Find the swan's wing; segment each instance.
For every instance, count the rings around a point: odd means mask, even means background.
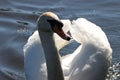
[[[86,63],[81,70],[81,74],[82,72],[81,77],[83,80],[105,80],[107,74],[108,68],[110,65],[110,61],[112,60],[108,60],[110,59],[106,57],[108,56],[104,55],[105,53],[108,54],[108,53],[103,51],[100,51],[96,52],[96,53],[89,56],[89,58]]]
[[[63,29],[66,33],[67,32],[70,30],[71,22],[69,19],[63,19],[61,20],[64,25]]]
[[[110,65],[110,60],[103,55],[101,51],[100,53],[95,54],[97,53],[88,56],[80,55],[76,55],[79,56],[81,59],[79,59],[75,57],[76,63],[75,61],[73,66],[71,62],[71,65],[63,67],[65,68],[64,72],[65,70],[65,77],[69,79],[67,80],[105,80],[105,79],[107,72],[108,68]],[[82,59],[83,57],[85,59]]]
[[[65,64],[66,72],[67,73],[66,76],[67,77],[71,80],[104,80],[106,75],[107,70],[109,66],[111,60],[112,50],[109,43],[107,38],[105,34],[101,28],[93,23],[85,19],[81,18],[80,18],[75,21],[72,22],[72,28],[70,30],[73,38],[80,43],[82,43],[81,46],[83,47],[80,47],[71,55],[62,61],[65,61],[69,63],[70,64]],[[79,49],[80,48],[82,49]]]
[[[38,33],[38,31],[35,31],[28,39],[27,43],[25,44],[23,49],[24,53],[25,56],[28,52],[31,52],[29,50],[33,49],[31,48],[33,47],[37,44],[41,45],[41,43]]]
[[[40,80],[38,79],[42,80],[46,80],[47,79],[46,66],[43,66],[45,62],[44,53],[40,40],[38,35],[38,31],[35,31],[32,36],[29,37],[28,41],[24,47],[24,56],[25,54],[24,59],[24,63],[25,73],[27,77],[25,77],[29,80]]]
[[[72,26],[70,30],[72,35],[74,39],[81,43],[82,41],[82,43],[86,43],[88,42],[91,43],[89,42],[96,44],[96,40],[97,42],[98,43],[103,44],[110,47],[107,37],[103,30],[97,25],[91,22],[84,18],[79,18],[76,20],[72,21]]]

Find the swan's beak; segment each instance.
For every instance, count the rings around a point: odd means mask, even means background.
[[[52,19],[53,20],[48,20],[48,21],[51,25],[53,31],[56,33],[62,38],[68,41],[71,39],[63,30],[62,27],[63,27],[63,23],[62,22],[58,20]]]
[[[68,41],[71,39],[63,30],[62,28],[60,29],[54,26],[53,29],[54,32],[56,33],[62,38]]]

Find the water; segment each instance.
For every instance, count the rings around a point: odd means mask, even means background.
[[[36,21],[39,15],[40,14],[46,11],[52,11],[54,12],[63,19],[69,19],[71,20],[76,19],[79,17],[87,18],[89,20],[102,27],[102,28],[105,32],[107,35],[110,42],[111,46],[113,50],[113,58],[112,62],[113,62],[110,68],[108,73],[107,80],[120,80],[120,53],[119,55],[120,49],[120,2],[119,0],[50,0],[52,1],[46,0],[0,0],[0,80],[25,80],[24,71],[23,66],[24,68],[24,60],[23,53],[22,49],[28,38],[36,29]],[[74,49],[72,48],[78,44],[74,43],[73,44],[75,45],[68,48]],[[66,49],[65,49],[66,51],[68,50]]]

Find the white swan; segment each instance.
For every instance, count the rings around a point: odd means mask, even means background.
[[[81,43],[81,46],[78,47],[73,54],[70,55],[61,59],[62,63],[62,67],[64,74],[64,76],[65,80],[105,80],[106,73],[109,66],[111,60],[111,56],[112,50],[105,34],[99,27],[92,23],[82,18],[72,22],[71,27],[69,24],[70,28],[70,31],[74,39],[80,43]],[[48,61],[45,62],[44,51],[42,45],[40,45],[39,40],[40,40],[37,36],[37,32],[35,32],[29,39],[27,44],[26,44],[24,48],[25,56],[25,71],[27,80],[51,80],[49,79],[47,79],[47,74],[46,64],[44,64]],[[51,60],[50,61],[48,60],[50,63],[49,67],[56,64],[56,62]],[[63,80],[62,74],[60,79],[60,76],[58,77],[59,79],[51,79],[53,80]],[[56,72],[56,68],[50,73],[52,76],[54,72]],[[50,12],[49,14],[53,19],[55,15],[50,15]],[[47,51],[47,52],[51,52],[52,49],[48,50]],[[46,54],[49,56],[54,56],[51,54]],[[44,41],[48,42],[51,40],[46,41],[46,40]],[[57,69],[60,71],[61,71],[61,69]],[[54,76],[55,78],[57,77],[55,76]],[[58,61],[59,63],[59,58]],[[54,57],[56,57],[55,55]],[[49,72],[48,74],[49,76]]]

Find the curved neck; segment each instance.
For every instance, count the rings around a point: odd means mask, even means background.
[[[63,72],[61,67],[60,56],[59,55],[56,47],[55,44],[53,37],[53,33],[51,32],[45,32],[39,31],[39,33],[41,40],[45,55],[47,68],[48,76],[48,80],[64,80]]]

